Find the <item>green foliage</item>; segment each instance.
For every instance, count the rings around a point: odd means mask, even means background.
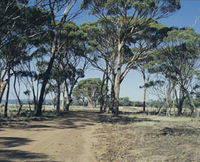
[[[102,83],[101,79],[99,78],[88,78],[90,79],[85,79],[78,82],[78,84],[75,88],[73,92],[73,96],[78,99],[85,98],[86,98],[89,104],[92,105],[93,105],[98,102],[99,98],[100,98],[100,94]],[[104,86],[103,88],[105,89],[106,87]]]
[[[179,29],[181,30],[176,29],[169,32],[168,31],[168,36],[164,39],[163,46],[163,47],[155,51],[156,53],[154,61],[152,63],[156,66],[151,70],[155,72],[160,72],[166,76],[164,77],[169,77],[172,79],[176,80],[180,80],[184,76],[188,78],[192,77],[195,72],[194,67],[195,69],[196,62],[199,57],[199,44],[200,42],[199,35],[194,32],[195,31],[189,28],[185,28],[187,29]]]
[[[144,14],[144,16],[148,16],[151,14],[167,14],[170,12],[174,12],[175,10],[180,8],[180,0],[159,0],[161,1],[153,0],[133,0],[135,1],[129,0],[101,0],[103,1],[95,0],[84,0],[82,4],[82,8],[91,8],[91,13],[94,14],[98,14],[103,13],[106,15],[120,15],[124,13],[122,12],[130,12],[134,10],[137,12],[140,12]],[[125,6],[126,6],[125,11],[120,10]]]
[[[81,93],[85,95],[85,96],[90,95],[94,95],[91,93],[99,93],[99,92],[101,85],[102,82],[100,78],[88,78],[90,79],[86,79],[79,81],[79,82],[77,86],[75,91],[77,91],[77,93]]]
[[[129,97],[122,97],[124,98],[120,98],[119,103],[120,106],[132,106],[133,104],[133,102],[129,100]]]

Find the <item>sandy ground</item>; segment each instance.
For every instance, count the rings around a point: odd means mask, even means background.
[[[21,162],[22,161],[42,161],[77,162],[93,162],[97,161],[95,156],[94,145],[96,144],[95,131],[101,128],[101,124],[99,124],[98,116],[96,113],[88,112],[71,112],[71,113],[57,119],[46,121],[34,121],[30,122],[25,125],[12,128],[0,128],[0,161],[3,162],[13,161],[13,162],[17,161]]]

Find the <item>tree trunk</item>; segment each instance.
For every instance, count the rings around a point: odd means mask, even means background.
[[[1,104],[2,100],[6,87],[8,83],[8,81],[1,81],[0,84],[0,102]]]
[[[103,91],[106,91],[106,89],[103,89],[105,88],[103,87],[108,88],[104,86],[106,85],[105,84],[107,77],[107,73],[106,75],[107,71],[107,69],[106,67],[106,72],[104,72],[102,79],[102,82],[100,92],[100,96],[101,94],[100,99],[100,113],[103,113],[105,111],[103,109],[105,104],[105,100],[107,95],[107,91],[106,93]]]
[[[113,109],[115,117],[116,116],[118,116],[119,112],[119,97],[120,99],[119,95],[120,89],[120,85],[118,82],[116,85],[115,83],[114,93],[115,91],[114,102],[114,108]]]
[[[57,94],[57,98],[56,102],[57,100],[56,105],[56,110],[58,114],[60,111],[60,94],[61,96],[60,84],[58,82],[57,91],[58,89]]]
[[[143,81],[144,85],[143,98],[143,112],[147,111],[146,110],[146,105],[147,91],[147,85],[146,85],[149,80],[150,79],[146,77],[145,69],[143,70],[142,71]]]
[[[189,92],[187,92],[189,91],[185,89],[186,95],[188,99],[190,107],[191,107],[191,117],[193,115],[196,110],[196,107],[191,97]]]
[[[111,88],[111,103],[109,107],[109,110],[113,113],[114,113],[114,109],[115,97],[114,89],[114,85],[112,83]]]
[[[15,73],[14,74],[14,82],[13,83],[14,91],[18,101],[19,107],[17,114],[19,116],[23,105],[20,99],[19,95],[17,91],[16,86],[17,77]],[[14,71],[13,70],[13,72],[14,72]],[[19,88],[20,88],[20,87],[19,86]]]
[[[4,116],[5,118],[8,117],[8,105],[9,99],[10,85],[10,67],[8,70],[8,79],[7,83],[8,81],[7,86],[7,90],[6,99],[4,111]]]
[[[37,88],[36,93],[35,97],[36,95],[36,101],[35,99],[36,103],[33,104],[35,104],[34,109],[35,113],[37,110],[39,99],[39,85],[40,83],[38,78],[37,80],[37,86],[36,90]]]
[[[66,95],[66,90],[65,83],[63,83],[62,88],[63,89],[62,94],[62,110],[65,111],[66,105],[66,97],[65,93]]]
[[[35,93],[35,90],[33,84],[31,87],[33,96],[34,106],[34,110],[36,113],[38,104],[38,99]],[[38,83],[37,82],[37,84],[38,84]]]
[[[0,71],[0,104],[2,101],[3,95],[5,91],[7,84],[8,83],[7,80],[4,80],[5,75],[6,77],[7,71],[4,72],[2,76],[2,71]]]
[[[179,101],[177,107],[178,111],[178,115],[177,113],[178,116],[182,115],[183,108],[183,104],[185,100],[184,90],[180,88],[180,90],[179,94],[180,92],[179,96],[179,100],[177,101]]]
[[[184,100],[182,98],[179,102],[177,109],[178,107],[178,115],[177,113],[178,116],[182,115],[183,105]]]
[[[46,69],[45,75],[43,79],[42,85],[40,93],[40,95],[38,103],[37,110],[35,115],[37,116],[41,116],[42,114],[42,108],[44,100],[45,92],[47,83],[48,83],[51,73],[51,72],[55,58],[56,51],[54,51],[53,55],[50,60],[48,66],[47,71]]]
[[[114,110],[113,108],[114,112],[114,115],[117,116],[118,116],[119,112],[119,106],[120,92],[121,76],[121,70],[123,58],[122,53],[122,48],[124,44],[124,42],[119,41],[118,44],[117,59],[117,69],[115,81],[114,86]]]
[[[143,112],[147,111],[146,110],[146,99],[147,91],[147,87],[145,85],[144,89],[143,100]]]
[[[109,90],[108,88],[109,86],[109,77],[107,72],[106,77],[106,88],[105,92],[106,90],[105,94],[104,98],[105,97],[104,103],[103,112],[106,112],[107,106],[108,108],[109,98],[110,98],[108,94]]]
[[[29,109],[30,113],[32,110],[31,109],[31,105],[30,96],[29,94],[28,101]]]
[[[87,96],[88,104],[89,109],[90,108],[94,108],[94,104],[92,98],[88,97]]]
[[[103,109],[105,104],[104,99],[100,98],[100,113],[103,113],[105,111]]]
[[[68,95],[67,100],[67,102],[65,108],[66,111],[69,111],[69,108],[73,100],[72,101],[71,95]]]
[[[69,112],[70,103],[66,103],[65,108],[64,110],[68,112]]]

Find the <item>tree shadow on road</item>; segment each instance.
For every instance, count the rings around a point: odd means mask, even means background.
[[[103,114],[96,111],[82,111],[78,110],[80,111],[72,111],[64,113],[62,113],[58,116],[54,118],[48,118],[48,120],[38,120],[33,122],[35,123],[30,122],[25,124],[16,125],[14,128],[12,125],[12,128],[21,129],[19,128],[24,129],[32,131],[43,131],[55,129],[83,129],[88,126],[93,126],[98,123],[112,123],[125,124],[137,122],[160,122],[157,120],[152,120],[148,118],[142,117],[137,117],[121,114],[117,117],[113,117],[112,114],[103,113]]]
[[[128,115],[125,116],[121,115],[117,117],[111,116],[104,116],[101,118],[101,122],[105,123],[120,124],[128,124],[132,123],[145,122],[161,122],[158,120],[154,120],[144,117],[126,116]]]
[[[124,124],[140,122],[161,122],[158,120],[153,120],[148,118],[142,117],[126,116],[121,115],[117,117],[114,117],[110,114],[105,113],[103,114],[96,112],[91,112],[80,111],[76,112],[70,112],[70,113],[65,115],[66,119],[61,122],[60,125],[65,127],[72,128],[85,128],[83,127],[94,125],[98,123],[113,123]]]
[[[26,151],[16,150],[11,150],[3,149],[1,150],[0,151],[0,161],[5,162],[10,162],[14,160],[20,161],[24,160],[29,161],[42,160],[42,161],[47,159],[48,157],[47,155],[39,153],[34,153]]]
[[[28,144],[29,143],[33,141],[33,140],[28,139],[26,138],[12,137],[0,137],[0,148],[1,146],[6,147],[15,147]]]
[[[45,160],[49,157],[47,155],[38,153],[35,153],[27,151],[17,150],[13,149],[9,149],[9,148],[16,147],[20,146],[27,145],[31,142],[34,141],[27,138],[11,137],[0,137],[0,161],[5,162],[10,162],[14,160],[20,161],[24,160],[29,161],[33,160],[34,161],[38,159],[39,160]]]

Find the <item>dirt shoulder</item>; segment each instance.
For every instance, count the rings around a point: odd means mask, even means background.
[[[29,121],[25,123],[21,122],[21,126],[19,125],[12,128],[0,128],[0,161],[45,161],[78,162],[93,162],[97,161],[94,149],[94,145],[96,145],[96,139],[95,134],[96,130],[101,129],[101,125],[99,122],[99,118],[97,113],[87,112],[72,112],[68,114],[59,118],[45,121]]]

